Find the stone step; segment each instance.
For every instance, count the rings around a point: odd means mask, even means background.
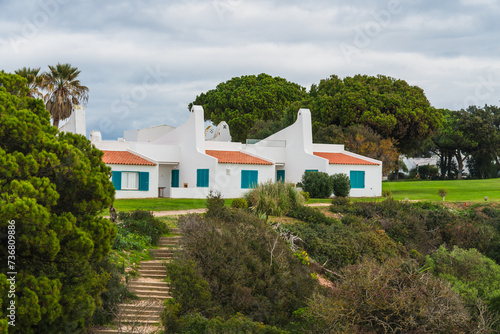
[[[140,264],[140,269],[156,269],[160,270],[161,269],[165,270],[166,267],[164,263],[163,262],[159,263],[150,263],[144,262]]]
[[[99,334],[124,334],[153,333],[159,333],[160,331],[158,327],[158,326],[149,325],[147,326],[135,326],[133,327],[122,324],[121,329],[94,329],[92,333]]]
[[[135,303],[133,304],[120,304],[118,305],[119,311],[125,313],[130,312],[134,312],[138,314],[140,313],[151,312],[155,312],[160,313],[163,311],[164,307],[161,303]]]
[[[165,298],[169,298],[171,297],[170,292],[169,290],[158,290],[138,289],[128,289],[135,294],[140,298],[147,298],[152,297],[161,299]]]
[[[113,322],[113,323],[118,324],[134,324],[137,326],[144,325],[148,325],[159,324],[160,320],[146,319],[141,320],[137,320],[132,318],[128,319],[123,319],[120,323],[116,318]],[[136,331],[135,333],[141,333]]]
[[[132,280],[128,282],[128,287],[145,286],[165,287],[169,287],[171,285],[167,282],[152,280]]]
[[[167,276],[167,274],[165,273],[140,273],[142,277],[151,278],[165,279]]]
[[[166,292],[170,291],[170,287],[167,285],[163,286],[159,286],[143,284],[139,284],[135,285],[128,285],[127,289],[128,288],[131,291],[139,291],[137,290],[146,291],[159,291]]]
[[[134,322],[153,321],[157,323],[161,322],[161,313],[156,312],[156,313],[134,314],[133,313],[127,314],[122,314],[116,319],[115,323],[122,322],[120,323]]]

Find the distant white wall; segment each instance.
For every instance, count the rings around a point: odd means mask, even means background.
[[[350,176],[351,171],[365,171],[365,186],[363,189],[357,188],[358,189],[352,188],[350,192],[350,197],[377,197],[381,196],[382,192],[382,184],[381,180],[382,170],[382,165],[342,165],[330,164],[326,172],[330,175],[338,173],[342,173]]]
[[[66,123],[59,128],[59,131],[73,133],[82,135],[86,137],[86,128],[85,109],[83,105],[74,105],[72,112]]]
[[[160,125],[142,129],[132,130],[128,130],[124,131],[124,137],[126,141],[137,142],[152,142],[166,134],[175,129],[174,127],[167,125]]]
[[[126,198],[151,198],[158,197],[158,166],[125,165],[107,164],[113,171],[128,172],[149,172],[149,191],[131,190],[116,190],[115,198],[119,199]]]

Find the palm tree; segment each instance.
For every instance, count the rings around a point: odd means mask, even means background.
[[[27,79],[27,86],[29,90],[28,96],[34,98],[42,98],[43,96],[41,91],[43,88],[43,74],[40,73],[40,68],[30,68],[24,67],[15,71],[15,75],[16,74]]]
[[[79,80],[77,78],[81,71],[79,71],[76,67],[72,67],[70,63],[64,64],[59,63],[55,66],[48,66],[50,71],[44,74],[44,87],[47,91],[45,98],[46,107],[53,119],[53,125],[58,128],[59,124],[59,121],[68,118],[71,114],[73,106],[77,104],[86,104],[88,100],[88,87],[81,85]]]

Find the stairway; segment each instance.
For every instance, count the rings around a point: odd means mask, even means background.
[[[127,286],[128,290],[137,295],[140,299],[133,302],[119,305],[118,315],[114,322],[116,328],[93,330],[97,334],[118,334],[157,333],[161,331],[161,314],[164,308],[163,304],[166,299],[171,298],[169,284],[166,280],[167,276],[166,269],[164,263],[169,261],[173,254],[174,249],[178,243],[179,237],[177,236],[173,237],[161,237],[159,241],[159,248],[149,250],[153,260],[141,262],[138,272],[139,276],[129,281]],[[172,233],[179,233],[178,229],[173,229]]]

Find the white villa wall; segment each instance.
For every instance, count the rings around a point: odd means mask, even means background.
[[[316,170],[325,172],[327,170],[328,162],[326,159],[318,157],[313,154],[311,115],[309,109],[300,109],[295,123],[288,127],[270,136],[258,143],[254,145],[259,154],[269,159],[274,159],[268,154],[272,153],[266,142],[271,141],[286,141],[284,166],[285,172],[285,181],[295,183],[300,182],[305,170]],[[259,146],[263,150],[259,152]],[[276,147],[272,150],[276,151]]]
[[[126,165],[108,164],[108,165],[113,171],[128,172],[149,172],[149,191],[129,190],[116,190],[115,198],[119,199],[126,198],[151,198],[158,197],[158,165],[154,166],[127,165]]]
[[[72,112],[66,123],[58,129],[62,132],[68,132],[82,135],[86,137],[86,128],[85,113],[85,109],[83,105],[74,105]]]
[[[351,171],[365,171],[365,188],[361,189],[357,188],[358,189],[352,188],[350,192],[350,197],[376,197],[381,196],[382,190],[382,184],[381,180],[382,170],[382,165],[346,165],[330,164],[326,172],[330,175],[337,173],[341,173],[345,174],[349,176]]]
[[[264,183],[270,181],[275,181],[275,165],[263,165],[241,164],[229,164],[223,163],[218,165],[217,171],[215,177],[214,189],[220,191],[224,198],[235,198],[243,196],[243,194],[251,189],[241,189],[241,174],[242,170],[254,170],[258,171],[258,183]]]
[[[205,154],[204,121],[203,109],[199,106],[193,106],[190,117],[187,122],[153,142],[153,144],[162,145],[177,145],[180,149],[179,155],[180,155],[178,167],[179,171],[179,188],[174,188],[170,189],[170,196],[178,198],[198,198],[207,191],[207,188],[196,188],[197,178],[197,169],[209,169],[209,187],[213,186],[215,181],[215,176],[218,160]],[[195,190],[179,190],[182,189],[190,189],[191,187]],[[183,188],[186,183],[188,188]]]
[[[313,142],[313,152],[319,152],[338,153],[347,153],[345,150],[344,145],[336,144],[314,144]],[[361,157],[364,158],[366,157]]]
[[[167,125],[159,125],[143,129],[132,130],[128,130],[124,131],[124,137],[126,141],[135,142],[151,142],[161,137],[167,133],[175,129],[174,127]]]

